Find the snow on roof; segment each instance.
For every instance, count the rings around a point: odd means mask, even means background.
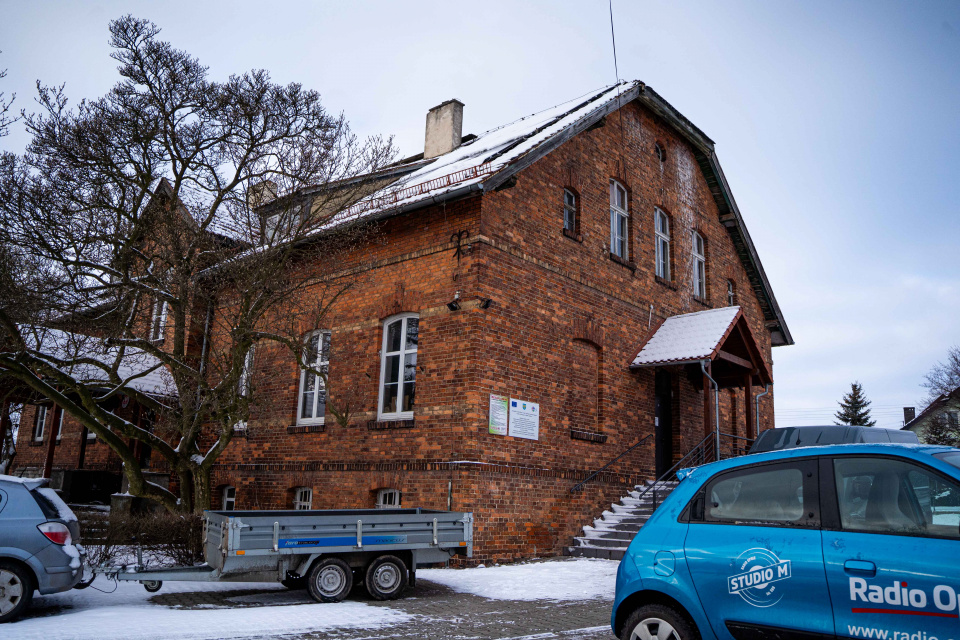
[[[649,366],[658,364],[688,362],[710,358],[730,328],[740,315],[740,306],[732,306],[669,317],[661,325],[643,347],[632,363],[633,367]]]
[[[120,355],[119,347],[106,345],[105,339],[46,328],[35,328],[26,335],[28,348],[47,358],[51,365],[56,366],[55,360],[70,362],[70,364],[56,367],[84,385],[105,388],[117,386],[100,367],[89,363],[75,362],[82,359],[91,359],[111,367]],[[123,387],[131,388],[147,394],[172,397],[177,395],[175,384],[167,368],[154,356],[139,349],[126,347],[116,371]]]
[[[380,211],[437,197],[453,190],[480,183],[487,177],[499,171],[575,123],[588,116],[628,91],[639,82],[621,82],[584,95],[485,132],[454,150],[433,159],[389,186],[365,198],[345,211],[334,216],[324,227],[328,228],[352,220],[365,217]]]

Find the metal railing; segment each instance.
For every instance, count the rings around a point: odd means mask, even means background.
[[[642,444],[651,438],[654,434],[649,434],[621,453],[602,467],[589,475],[570,489],[571,493],[579,491],[592,479],[601,473],[628,453]]]
[[[683,468],[697,466],[716,459],[716,433],[711,433],[706,436],[676,463],[642,491],[636,499],[640,500],[652,491],[654,511],[658,505],[658,495],[661,483],[676,479],[676,472]]]

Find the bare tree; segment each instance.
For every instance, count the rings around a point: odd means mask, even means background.
[[[960,346],[954,346],[948,350],[946,361],[936,363],[927,374],[922,385],[928,392],[928,404],[941,396],[950,394],[960,387]]]
[[[19,120],[19,116],[14,116],[10,114],[10,109],[15,99],[15,93],[8,99],[5,98],[5,93],[0,90],[0,138],[9,134],[9,125]],[[0,79],[6,78],[7,70],[3,68],[0,72]]]
[[[132,494],[153,499],[173,511],[197,511],[210,506],[210,469],[263,397],[248,372],[253,353],[276,348],[305,368],[316,367],[304,353],[303,332],[319,327],[345,291],[356,283],[355,270],[343,268],[355,249],[375,238],[375,228],[363,222],[355,204],[385,183],[355,178],[376,173],[394,159],[392,141],[378,138],[358,141],[342,116],[331,115],[322,107],[319,95],[296,84],[276,86],[265,71],[252,71],[214,82],[198,60],[160,40],[154,23],[128,16],[110,23],[111,44],[121,79],[105,97],[69,109],[63,88],[38,87],[41,112],[24,118],[32,140],[24,156],[7,156],[0,169],[0,242],[5,248],[0,268],[0,370],[60,406],[114,450],[122,460]],[[130,441],[143,443],[160,457],[178,482],[180,495],[147,481]],[[140,422],[116,409],[122,396],[130,397],[155,419]]]

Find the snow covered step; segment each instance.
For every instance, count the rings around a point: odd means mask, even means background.
[[[573,546],[566,549],[567,555],[575,557],[580,557],[597,558],[613,560],[621,560],[625,553],[625,549],[617,549],[599,548],[579,546]]]
[[[588,546],[600,548],[615,548],[626,549],[629,544],[630,540],[608,539],[577,537],[574,539],[582,546]]]

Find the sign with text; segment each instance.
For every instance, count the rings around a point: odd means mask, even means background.
[[[508,405],[509,401],[508,397],[490,394],[489,403],[489,415],[488,426],[490,434],[499,435],[507,435],[508,427]]]
[[[516,437],[535,440],[539,440],[539,404],[511,398],[509,402],[509,426],[508,435]]]

